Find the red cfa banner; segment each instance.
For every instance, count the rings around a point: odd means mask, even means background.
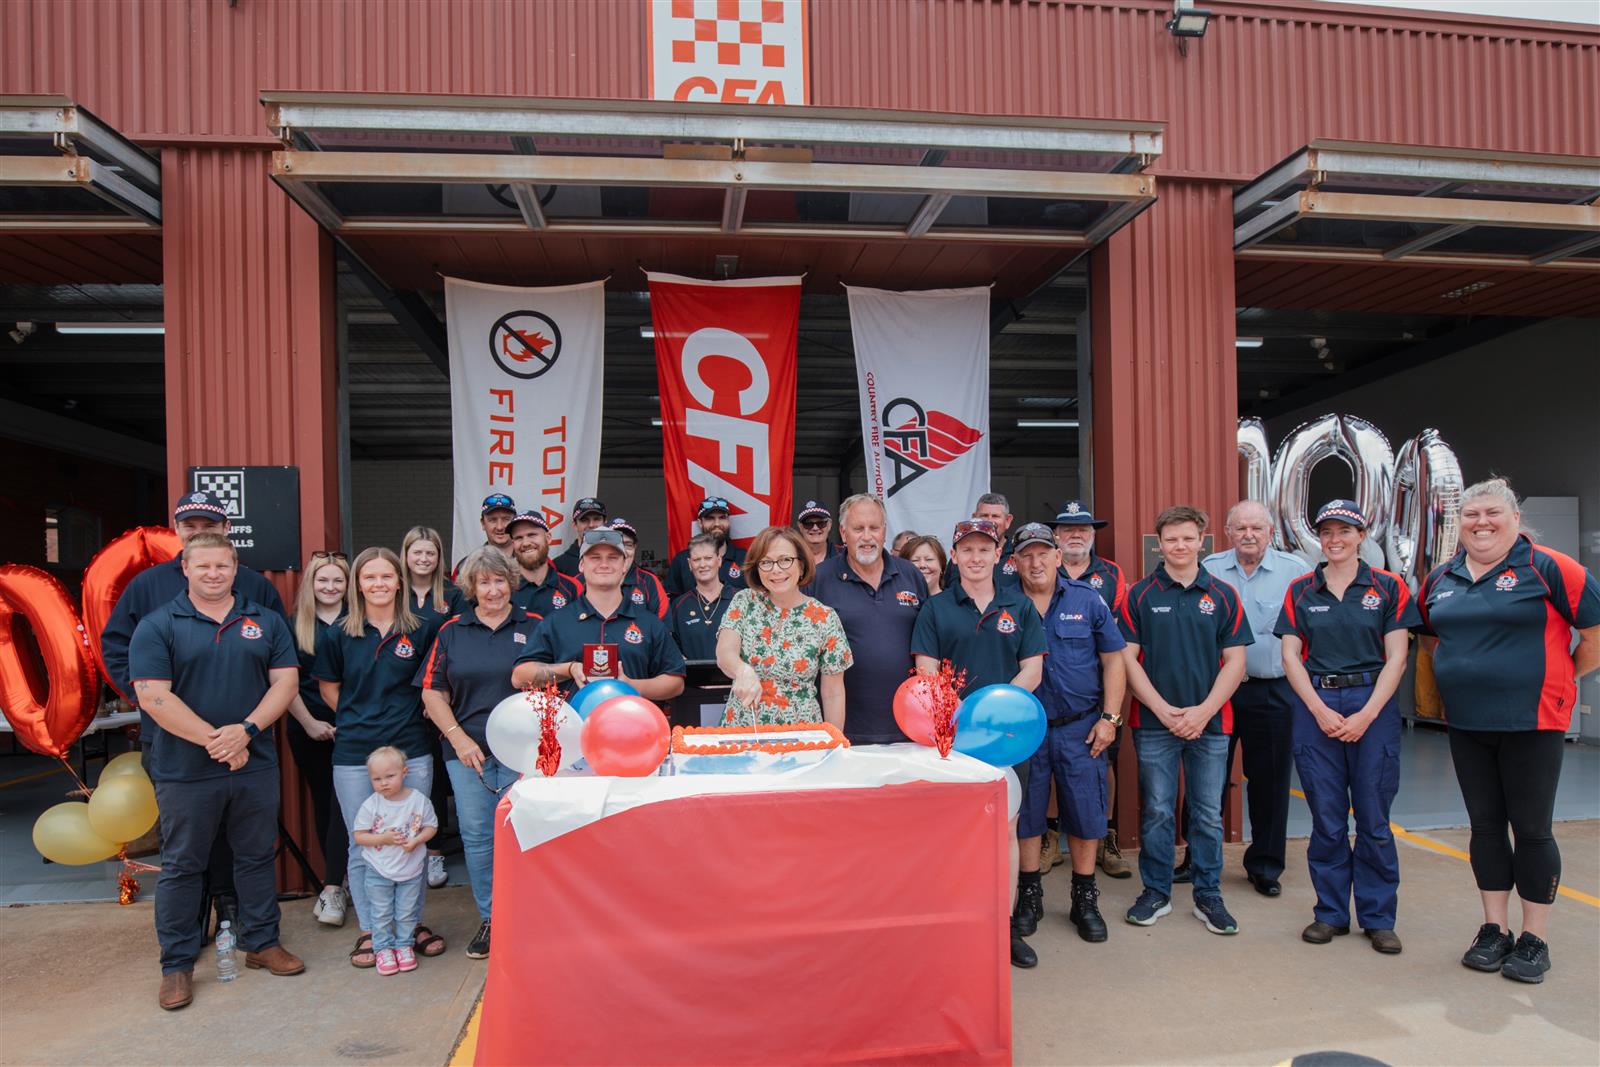
[[[724,497],[730,503],[731,539],[743,546],[768,525],[788,524],[791,516],[800,277],[707,281],[647,272],[651,297],[664,443],[664,467],[670,548],[673,554],[685,547],[696,526],[693,516],[704,496]]]

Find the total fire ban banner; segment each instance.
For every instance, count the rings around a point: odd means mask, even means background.
[[[670,553],[683,549],[695,529],[694,515],[700,499],[718,495],[730,501],[730,539],[744,546],[765,527],[791,520],[800,277],[707,281],[648,272],[661,409]]]
[[[510,494],[520,511],[542,514],[551,529],[551,555],[559,554],[571,541],[570,509],[577,499],[595,492],[599,468],[604,358],[604,281],[545,288],[497,286],[446,278],[454,470],[454,508],[450,560],[457,563],[484,541],[479,521],[482,500],[493,491]]]
[[[868,492],[885,501],[889,532],[913,530],[947,539],[957,520],[968,517],[977,497],[990,489],[989,390],[990,289],[985,287],[907,292],[896,292],[846,286],[856,363]]]

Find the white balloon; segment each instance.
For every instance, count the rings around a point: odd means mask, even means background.
[[[543,699],[542,693],[519,693],[504,698],[491,712],[486,729],[487,740],[493,756],[502,764],[528,776],[542,776],[537,765],[540,736],[539,712]],[[561,747],[561,765],[564,770],[582,760],[581,741],[582,721],[568,703],[562,700],[557,719],[557,738]]]
[[[1007,817],[1008,821],[1016,819],[1019,815],[1022,798],[1022,788],[1020,780],[1014,769],[1008,766],[1003,771],[1007,786]]]

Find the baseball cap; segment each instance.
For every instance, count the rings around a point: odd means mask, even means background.
[[[608,525],[611,529],[629,534],[637,542],[639,538],[637,530],[629,521],[624,518],[619,516],[610,520]]]
[[[594,548],[603,545],[613,547],[620,553],[625,554],[621,533],[607,526],[602,526],[589,530],[584,533],[580,550],[580,558]]]
[[[807,500],[797,515],[796,522],[802,522],[810,518],[832,519],[832,514],[826,506],[815,500]]]
[[[201,518],[219,521],[228,521],[228,516],[218,497],[210,491],[195,491],[186,494],[180,498],[174,506],[173,513],[174,521],[181,521],[191,518]]]
[[[507,510],[516,515],[517,509],[512,498],[504,493],[492,493],[483,499],[480,515],[486,515],[492,511],[501,510]]]
[[[605,506],[598,498],[586,497],[578,500],[574,506],[572,515],[574,519],[593,513],[598,514],[604,518],[607,512]]]
[[[1318,511],[1313,525],[1314,529],[1319,528],[1324,521],[1331,520],[1344,521],[1355,527],[1365,530],[1369,526],[1356,501],[1345,499],[1335,499],[1323,505]]]
[[[956,525],[951,543],[952,549],[964,538],[970,535],[980,534],[992,539],[997,546],[1003,542],[996,524],[988,520],[978,519],[960,520]]]
[[[521,523],[530,523],[549,533],[549,524],[541,514],[524,512],[518,514],[508,523],[506,528],[508,533],[515,526]]]
[[[1026,523],[1014,533],[1013,546],[1013,552],[1017,553],[1029,545],[1036,544],[1043,544],[1051,548],[1056,547],[1052,529],[1042,523]]]
[[[712,496],[708,496],[701,501],[696,512],[696,518],[702,518],[709,512],[715,511],[730,512],[729,502],[725,498]]]
[[[1070,500],[1065,503],[1054,519],[1054,525],[1058,526],[1067,525],[1087,525],[1097,528],[1107,526],[1107,520],[1098,520],[1081,500]]]

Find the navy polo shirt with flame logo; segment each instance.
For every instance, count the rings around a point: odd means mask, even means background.
[[[511,596],[512,604],[523,611],[542,618],[551,614],[577,599],[582,594],[583,586],[581,579],[567,576],[550,563],[547,567],[544,580],[536,584],[519,575],[520,583]]]
[[[997,586],[992,600],[982,612],[959,581],[926,601],[912,631],[911,654],[949,661],[957,669],[967,672],[961,697],[991,684],[1009,684],[1018,672],[1022,660],[1046,654],[1046,642],[1038,611],[1019,586]]]
[[[1361,562],[1356,575],[1340,599],[1329,590],[1325,578],[1326,563],[1290,582],[1274,631],[1277,636],[1297,636],[1302,642],[1301,655],[1308,673],[1315,675],[1379,672],[1385,664],[1385,637],[1390,632],[1415,626],[1418,620],[1414,599],[1400,576]]]
[[[544,619],[526,650],[517,657],[516,662],[562,663],[582,660],[584,644],[613,644],[617,646],[623,672],[628,678],[645,679],[661,675],[684,676],[686,669],[684,659],[670,632],[669,626],[644,606],[633,602],[627,595],[624,586],[624,596],[615,614],[605,617],[590,603],[586,595]],[[568,696],[576,688],[570,680],[562,683],[563,693]]]
[[[1091,551],[1089,564],[1077,580],[1087,583],[1100,595],[1105,604],[1115,615],[1119,615],[1129,587],[1122,570],[1118,564]],[[1058,570],[1061,577],[1071,579],[1064,563]]]
[[[1203,704],[1220,672],[1223,649],[1255,643],[1236,589],[1200,568],[1193,583],[1183,587],[1170,577],[1163,563],[1156,570],[1130,588],[1118,618],[1126,641],[1140,646],[1139,660],[1152,685],[1169,704],[1181,708]],[[1232,733],[1231,700],[1206,723],[1206,733]],[[1141,715],[1142,705],[1134,700],[1131,722],[1135,728],[1159,730],[1167,729],[1154,714]]]
[[[372,751],[387,744],[399,748],[410,759],[431,753],[431,744],[423,718],[419,691],[412,684],[418,668],[434,638],[437,622],[425,619],[415,630],[403,634],[396,626],[385,636],[368,622],[361,637],[351,637],[342,623],[326,628],[319,636],[312,677],[340,685],[335,717],[336,733],[332,758],[335,766],[363,765]]]
[[[486,727],[490,713],[504,698],[518,691],[510,679],[517,657],[530,646],[542,618],[514,606],[498,628],[492,629],[479,619],[471,605],[442,625],[413,681],[418,688],[446,692],[452,712],[461,729],[487,753]]]

